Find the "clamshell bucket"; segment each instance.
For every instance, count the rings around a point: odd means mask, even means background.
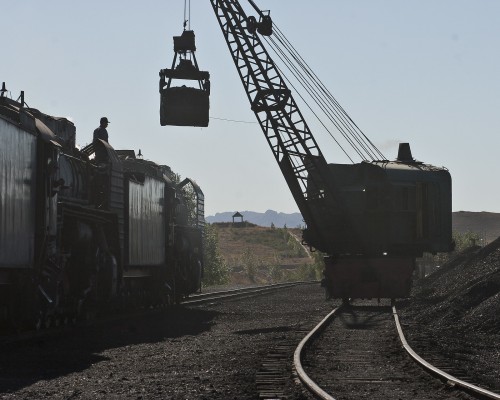
[[[171,69],[164,69],[160,71],[160,83],[159,87],[160,95],[160,122],[161,126],[169,125],[182,126],[192,126],[207,127],[209,122],[209,102],[210,88],[209,73],[205,71],[200,71],[194,53],[196,49],[194,31],[184,31],[181,36],[174,37],[174,48],[175,54]],[[197,81],[199,88],[183,86],[171,86],[174,79]],[[179,55],[179,64],[175,66],[177,59]]]
[[[164,89],[161,93],[160,114],[160,122],[161,126],[169,125],[184,126],[194,126],[207,127],[209,122],[209,95],[205,90],[183,86],[181,87],[172,87]]]

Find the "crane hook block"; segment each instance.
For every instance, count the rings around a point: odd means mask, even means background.
[[[247,29],[251,34],[255,34],[257,32],[264,36],[271,36],[273,32],[272,27],[272,20],[270,15],[263,15],[258,23],[254,15],[247,18],[246,25]]]
[[[176,53],[183,52],[191,51],[192,52],[196,51],[195,40],[195,36],[194,31],[190,30],[184,30],[180,36],[173,36],[174,44],[174,50]]]
[[[174,49],[175,55],[170,69],[164,69],[160,70],[160,82],[159,86],[160,96],[160,122],[161,126],[169,125],[182,126],[194,126],[207,127],[209,122],[210,73],[206,71],[201,71],[198,66],[195,54],[196,49],[194,31],[186,30],[179,36],[174,36]],[[189,87],[185,85],[177,86],[172,85],[172,80],[197,81],[198,87]]]

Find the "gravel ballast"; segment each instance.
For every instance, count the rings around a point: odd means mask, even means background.
[[[0,399],[254,399],[259,397],[255,374],[262,368],[262,360],[277,346],[283,343],[296,343],[332,308],[332,302],[324,302],[324,294],[318,283],[281,290],[273,294],[219,303],[201,307],[182,308],[155,315],[90,327],[39,342],[2,349],[0,364]],[[308,398],[295,381],[291,369],[291,361],[286,363],[285,380],[281,389],[288,398]]]

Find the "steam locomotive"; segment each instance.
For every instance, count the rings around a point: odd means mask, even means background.
[[[100,140],[79,150],[75,145],[76,127],[68,120],[47,115],[35,109],[25,107],[23,92],[20,102],[1,95],[0,103],[0,322],[18,324],[30,323],[38,327],[60,321],[93,315],[98,310],[121,308],[128,305],[151,306],[181,301],[183,297],[200,290],[203,269],[204,194],[192,179],[179,180],[169,167],[144,160],[132,150],[115,150],[106,142]]]

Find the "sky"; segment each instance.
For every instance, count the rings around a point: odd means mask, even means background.
[[[190,23],[195,32],[199,67],[211,74],[210,123],[208,128],[159,126],[158,71],[163,68],[170,68],[174,54],[172,37],[181,35],[184,16],[184,0],[117,1],[0,0],[2,31],[0,82],[5,82],[15,100],[24,89],[27,104],[45,113],[71,119],[77,127],[77,144],[88,144],[101,116],[107,116],[111,122],[108,128],[110,144],[116,149],[140,149],[145,158],[169,166],[183,177],[193,178],[204,190],[206,215],[237,210],[294,212],[298,209],[253,114],[213,12],[209,0],[192,0]],[[270,10],[274,21],[370,140],[390,159],[396,159],[398,142],[409,142],[415,159],[449,169],[453,180],[453,210],[500,212],[500,184],[497,174],[500,169],[500,0],[254,0],[262,10]],[[338,163],[349,163],[333,141],[319,129],[304,107],[298,102],[327,161]],[[240,0],[252,16],[245,0]]]

